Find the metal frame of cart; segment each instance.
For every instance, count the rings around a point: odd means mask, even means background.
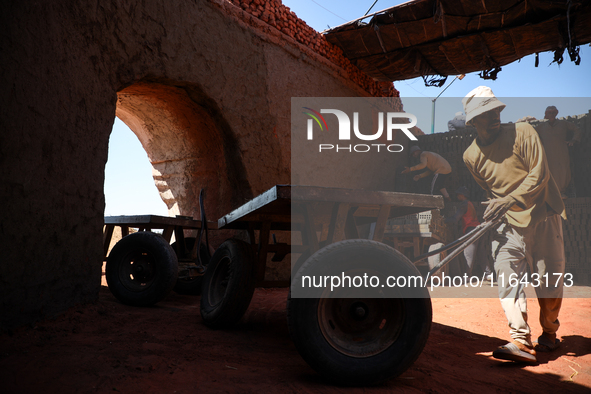
[[[443,199],[439,196],[413,194],[405,193],[305,186],[276,185],[252,200],[219,219],[218,229],[236,229],[248,231],[250,244],[255,247],[257,280],[257,285],[263,284],[266,265],[266,255],[273,252],[275,261],[280,261],[289,253],[314,254],[320,247],[346,239],[360,238],[357,227],[364,224],[375,223],[369,238],[381,243],[384,238],[387,220],[392,218],[443,207]],[[271,231],[295,231],[302,232],[303,245],[289,245],[285,243],[270,243]],[[258,241],[254,234],[259,231]],[[310,211],[313,206],[316,212]]]
[[[382,243],[387,221],[391,218],[443,207],[443,200],[440,196],[322,187],[277,185],[218,220],[218,229],[246,230],[249,242],[230,238],[217,249],[204,276],[201,301],[201,314],[205,324],[214,328],[222,328],[238,322],[248,307],[255,287],[263,284],[269,254],[274,261],[282,261],[288,253],[301,254],[291,271],[294,281],[315,266],[322,266],[323,260],[332,256],[346,261],[349,256],[356,253],[366,254],[372,259],[382,259],[388,265],[408,274],[420,275],[415,266],[401,253]],[[318,297],[288,299],[288,319],[291,335],[300,354],[315,370],[335,383],[349,385],[364,385],[386,380],[401,373],[411,365],[423,349],[431,324],[431,302],[425,289],[422,298],[396,299],[357,299],[353,298],[333,299]],[[277,231],[287,231],[301,234],[301,245],[271,241]],[[370,225],[369,238],[360,236],[359,231],[362,225]]]

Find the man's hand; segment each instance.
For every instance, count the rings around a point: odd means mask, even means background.
[[[410,172],[410,168],[405,166],[402,172],[400,173],[403,174]]]
[[[494,199],[487,201],[481,203],[484,205],[488,205],[484,213],[483,218],[486,221],[493,221],[497,219],[502,217],[512,206],[516,204],[516,200],[509,196],[506,197]]]
[[[414,181],[417,181],[422,178],[421,177],[420,175],[415,175],[413,178]]]
[[[575,146],[579,144],[579,141],[575,140],[571,140],[567,142],[567,146],[570,147],[571,147]]]

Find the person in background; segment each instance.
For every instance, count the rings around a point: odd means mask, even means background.
[[[549,170],[545,150],[536,130],[529,123],[501,124],[499,115],[506,106],[493,93],[489,87],[481,86],[471,91],[462,101],[465,110],[467,123],[473,125],[477,131],[477,137],[463,154],[464,162],[476,181],[487,193],[490,199],[483,216],[484,221],[503,220],[494,233],[492,248],[499,298],[509,324],[512,341],[494,351],[492,356],[498,359],[536,363],[536,351],[553,351],[561,344],[556,335],[560,324],[558,317],[562,303],[565,266],[565,258],[561,216],[566,219],[565,208],[558,188]],[[539,320],[543,330],[535,350],[528,321],[527,302],[525,291],[527,285],[534,287],[540,307]],[[551,281],[543,280],[550,277],[556,279]]]
[[[411,167],[405,167],[401,173],[404,174],[410,172],[421,170],[426,168],[426,171],[414,176],[412,180],[417,181],[422,178],[433,175],[430,192],[433,196],[437,190],[446,200],[451,201],[450,197],[446,189],[446,185],[447,179],[451,173],[452,169],[448,161],[438,154],[433,152],[424,151],[419,147],[415,145],[410,148],[410,155],[415,158],[419,158],[420,162],[416,165]]]
[[[469,191],[466,186],[462,186],[456,190],[457,199],[462,203],[457,208],[456,213],[452,216],[447,217],[445,220],[446,223],[458,223],[461,219],[462,233],[466,234],[471,231],[476,227],[480,225],[474,205],[469,200]],[[485,252],[482,237],[470,245],[463,251],[467,265],[467,276],[472,276],[475,265],[479,265],[488,280],[493,281],[493,274],[489,264],[488,257]]]
[[[545,111],[545,119],[548,120],[537,125],[536,129],[544,146],[549,167],[555,181],[561,193],[563,200],[567,197],[565,192],[571,180],[571,173],[569,152],[568,147],[571,147],[579,143],[581,139],[581,132],[579,128],[572,123],[565,120],[556,119],[559,110],[554,106],[548,106]],[[570,131],[573,137],[567,141],[567,136]]]
[[[465,116],[462,112],[457,112],[452,120],[448,121],[448,130],[450,131],[454,131],[460,129],[464,129],[466,125],[465,122],[466,117]]]

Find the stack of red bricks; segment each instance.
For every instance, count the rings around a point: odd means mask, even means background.
[[[279,0],[227,0],[248,13],[270,25],[329,60],[346,71],[348,78],[375,97],[399,97],[399,93],[391,82],[377,82],[362,72],[343,56],[341,49],[329,43],[324,36],[309,26]]]
[[[581,197],[579,198],[572,198],[565,200],[565,207],[568,220],[563,222],[563,232],[565,248],[566,262],[566,272],[572,274],[576,284],[591,285],[591,197]]]

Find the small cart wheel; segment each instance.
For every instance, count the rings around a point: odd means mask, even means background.
[[[179,276],[173,289],[177,294],[186,295],[201,295],[202,281],[203,275],[193,276],[189,276],[190,273],[188,269],[183,269],[181,268],[179,272]],[[186,256],[177,256],[179,260],[189,258],[196,241],[196,237],[185,237],[185,248]],[[199,251],[201,260],[204,266],[208,265],[211,255],[206,245],[203,242]],[[178,243],[174,242],[171,246],[176,253],[178,253],[177,247]]]
[[[212,328],[220,328],[229,326],[238,322],[247,310],[254,292],[255,280],[253,267],[254,261],[251,244],[235,239],[229,239],[224,242],[215,252],[210,261],[202,282],[201,315],[205,324]]]
[[[391,276],[421,276],[413,264],[399,252],[386,245],[368,240],[346,240],[328,246],[318,251],[306,261],[295,276],[288,301],[288,320],[290,333],[297,349],[306,362],[327,379],[340,385],[358,386],[375,384],[399,375],[411,366],[423,350],[429,334],[432,320],[432,308],[428,292],[421,287],[406,293],[403,289],[397,298],[380,285],[364,293],[355,293],[356,289],[347,288],[335,289],[326,288],[314,290],[307,294],[307,298],[295,298],[295,287],[302,283],[304,276],[321,276],[331,274],[325,269],[338,262],[339,275],[361,277],[366,273],[371,276],[379,276],[382,284]],[[371,295],[373,290],[374,297],[363,297],[356,294]],[[409,299],[403,295],[412,295]]]
[[[176,281],[178,273],[178,264],[176,255],[171,247],[160,235],[150,232],[138,232],[126,236],[114,246],[107,259],[106,268],[106,279],[110,290],[115,297],[124,304],[136,306],[150,306],[162,300],[172,289]]]

